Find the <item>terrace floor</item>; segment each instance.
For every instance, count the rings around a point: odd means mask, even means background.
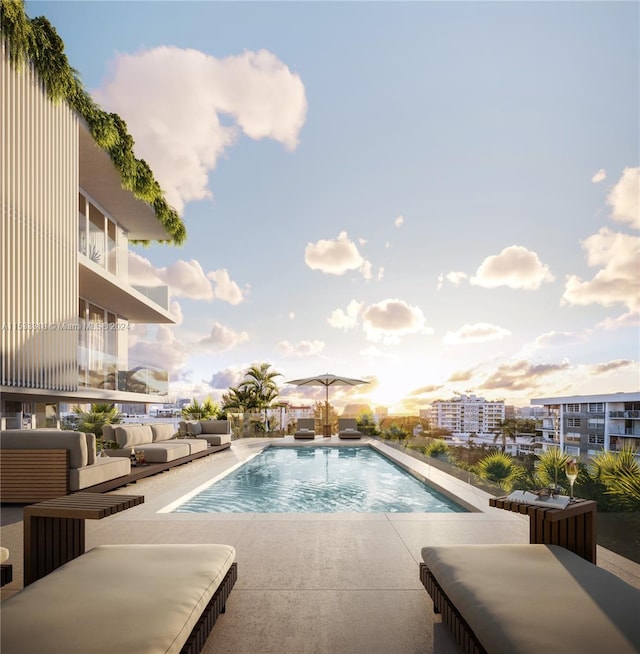
[[[421,548],[426,545],[456,543],[528,543],[528,518],[489,507],[489,495],[405,454],[387,449],[429,480],[478,510],[473,513],[445,514],[195,514],[157,513],[164,507],[263,448],[272,440],[263,438],[234,441],[231,448],[113,492],[145,495],[145,503],[106,519],[86,522],[87,548],[106,543],[228,543],[237,549],[238,579],[227,605],[227,612],[220,617],[204,649],[204,654],[303,654],[454,654],[457,650],[446,629],[433,614],[431,601],[418,576]],[[10,549],[15,581],[1,589],[3,601],[22,587],[22,508],[5,506],[1,512],[0,542]],[[598,564],[640,589],[640,565],[598,546]],[[338,438],[316,439],[315,444],[338,443]],[[272,441],[305,445],[289,437]]]

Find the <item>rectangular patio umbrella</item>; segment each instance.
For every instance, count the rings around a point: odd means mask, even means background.
[[[328,401],[329,387],[334,385],[353,386],[370,383],[368,381],[325,373],[315,376],[289,381],[285,383],[300,386],[324,386],[326,390],[325,407],[325,423],[323,427],[323,437],[331,436],[329,420],[329,403]]]

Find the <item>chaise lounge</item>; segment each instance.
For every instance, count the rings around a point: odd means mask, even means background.
[[[44,653],[49,654],[85,654],[109,651],[119,654],[195,654],[201,651],[219,614],[225,611],[226,601],[237,578],[234,547],[227,545],[154,545],[105,545],[96,547],[31,584],[2,603],[2,630],[0,636],[0,650],[4,654]]]
[[[493,545],[459,545],[426,547],[421,550],[424,563],[420,563],[420,577],[434,603],[434,611],[441,614],[463,652],[471,654],[539,654],[543,652],[560,652],[636,654],[640,651],[640,621],[638,617],[640,591],[611,573],[590,563],[567,549],[553,545]]]
[[[361,432],[357,430],[357,424],[356,419],[352,418],[340,418],[339,421],[339,435],[338,433],[340,439],[358,439],[362,436]]]
[[[315,439],[315,418],[299,418],[297,422],[297,428],[294,434],[294,439]]]

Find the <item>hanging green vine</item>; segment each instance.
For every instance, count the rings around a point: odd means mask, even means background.
[[[0,0],[0,27],[2,38],[6,45],[10,61],[18,68],[30,61],[42,80],[49,98],[54,102],[65,101],[85,120],[93,138],[100,147],[107,151],[120,175],[122,187],[132,192],[135,197],[148,203],[152,206],[159,221],[171,236],[173,244],[182,244],[186,238],[186,231],[183,223],[176,211],[168,205],[161,188],[147,163],[143,160],[136,158],[133,151],[134,141],[121,117],[114,113],[107,113],[97,105],[83,87],[78,72],[70,66],[64,50],[64,44],[55,29],[45,17],[28,18],[24,9],[24,0]]]

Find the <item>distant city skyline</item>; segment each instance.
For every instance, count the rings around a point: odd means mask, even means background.
[[[284,398],[297,403],[323,400],[323,388],[286,386],[285,381],[323,372],[368,379],[369,385],[334,389],[332,405],[364,403],[389,407],[390,413],[415,413],[435,400],[466,392],[524,407],[532,397],[633,391],[639,388],[640,140],[640,6],[636,3],[495,3],[419,2],[378,3],[60,2],[25,2],[28,16],[46,15],[64,41],[69,61],[99,105],[123,116],[135,141],[136,154],[148,161],[172,204],[182,215],[189,235],[184,246],[135,246],[128,260],[132,284],[168,283],[176,326],[131,327],[131,358],[170,370],[170,397],[220,397],[254,362],[271,362]]]

